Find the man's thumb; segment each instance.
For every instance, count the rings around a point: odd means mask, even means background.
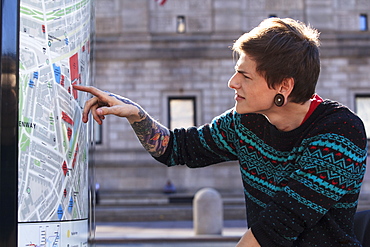
[[[114,114],[112,115],[117,115],[116,111],[118,110],[113,106],[114,107],[110,107],[104,106],[106,107],[101,107],[96,110],[96,113],[101,116],[109,115]]]
[[[100,107],[102,108],[98,108],[96,111],[96,113],[100,116],[102,116],[110,114],[109,112],[108,114],[109,109],[106,108],[108,107]]]

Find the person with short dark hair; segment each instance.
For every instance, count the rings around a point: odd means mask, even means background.
[[[91,93],[95,96],[86,102],[83,114],[83,121],[87,123],[89,111],[97,122],[101,124],[106,115],[112,114],[127,118],[144,147],[154,158],[168,166],[181,165],[196,168],[232,160],[238,160],[244,187],[248,228],[236,247],[270,246],[361,246],[355,236],[353,228],[353,219],[356,211],[360,189],[365,172],[367,151],[367,139],[362,121],[351,111],[340,103],[322,99],[314,92],[320,71],[319,46],[319,35],[317,31],[301,22],[290,19],[269,18],[265,20],[257,27],[240,37],[234,44],[233,49],[239,56],[234,72],[227,85],[235,91],[235,107],[218,116],[210,123],[197,128],[177,129],[171,131],[154,120],[137,104],[124,97],[101,91],[93,87],[74,86],[75,89]]]

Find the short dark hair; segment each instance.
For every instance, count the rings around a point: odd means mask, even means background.
[[[280,84],[286,78],[294,78],[294,87],[289,97],[294,103],[303,103],[310,99],[314,93],[320,71],[320,67],[319,48],[320,44],[319,39],[319,32],[311,27],[299,21],[288,18],[283,19],[277,18],[268,18],[261,22],[259,26],[244,34],[234,43],[232,49],[240,54],[245,53],[256,62],[256,69],[259,74],[264,76],[270,88],[274,88]]]

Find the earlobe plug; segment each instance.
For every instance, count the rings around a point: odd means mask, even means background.
[[[285,99],[283,95],[281,94],[276,94],[276,96],[274,98],[274,104],[279,107],[282,107],[280,106],[284,105],[285,101]]]

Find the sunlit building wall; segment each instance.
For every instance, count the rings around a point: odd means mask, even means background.
[[[235,59],[230,49],[233,41],[268,17],[288,17],[301,20],[317,28],[321,33],[322,49],[321,47],[322,70],[317,89],[318,93],[324,98],[330,98],[342,102],[355,111],[359,110],[368,129],[370,125],[370,33],[368,29],[368,17],[370,13],[370,1],[366,0],[193,0],[168,0],[162,7],[153,0],[96,0],[96,20],[97,40],[95,56],[96,77],[97,87],[123,95],[139,103],[156,119],[168,126],[177,121],[176,109],[172,109],[175,101],[178,107],[182,105],[189,111],[183,122],[201,125],[234,105],[233,91],[227,88],[227,83],[234,70]],[[99,130],[101,140],[96,149],[96,179],[102,190],[123,191],[160,191],[169,178],[180,191],[193,192],[205,186],[215,188],[227,192],[241,192],[242,186],[238,167],[236,163],[227,163],[200,169],[189,169],[185,167],[166,168],[150,157],[141,146],[126,120],[108,116]],[[370,179],[366,179],[364,189],[370,192]]]

